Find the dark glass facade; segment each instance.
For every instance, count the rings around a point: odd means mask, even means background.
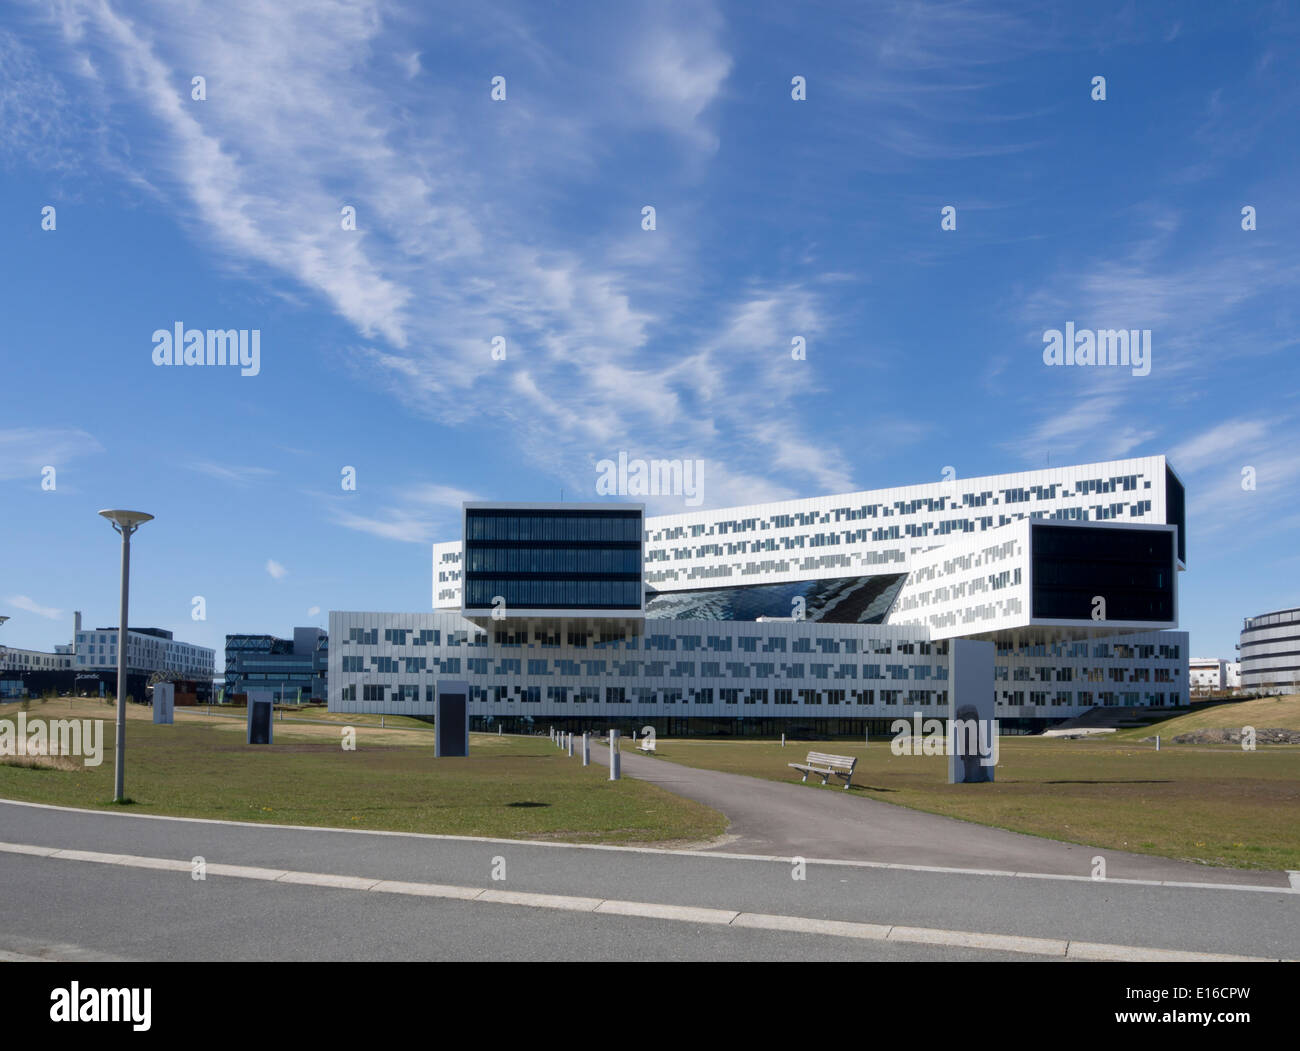
[[[1166,466],[1166,523],[1178,526],[1177,541],[1178,560],[1186,566],[1186,542],[1185,491],[1183,485]]]
[[[752,621],[762,617],[787,618],[792,616],[796,598],[804,599],[804,620],[829,623],[882,623],[907,574],[884,574],[880,576],[837,578],[766,585],[751,585],[726,588],[649,593],[646,600],[646,617],[736,621]]]
[[[642,555],[643,515],[640,509],[579,510],[575,509],[466,508],[462,605],[465,609],[490,611],[500,598],[508,609],[640,611],[642,603]]]
[[[1105,620],[1165,622],[1174,621],[1174,535],[1165,531],[1117,528],[1095,529],[1035,524],[1031,543],[1032,573],[1032,617],[1049,619],[1092,620],[1095,596],[1105,598]]]

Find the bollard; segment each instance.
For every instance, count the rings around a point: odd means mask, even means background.
[[[574,748],[573,733],[569,732],[567,736],[567,753],[568,757],[573,757],[574,753]]]
[[[584,767],[590,765],[590,736],[589,732],[584,731],[582,735],[582,764]]]
[[[381,728],[384,728],[384,716],[385,715],[381,714]]]
[[[498,736],[502,736],[502,726],[498,724]]]
[[[782,732],[781,739],[781,747],[784,748],[786,744],[786,736],[784,732]]]
[[[619,780],[621,771],[620,755],[618,749],[619,732],[616,728],[609,731],[609,752],[610,750],[609,780]]]
[[[1155,741],[1155,750],[1158,751],[1160,750],[1160,736],[1156,734]]]

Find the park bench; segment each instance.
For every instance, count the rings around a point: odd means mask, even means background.
[[[857,761],[856,757],[816,752],[809,752],[804,763],[788,763],[787,765],[803,772],[802,782],[806,783],[809,773],[821,774],[823,785],[827,784],[830,776],[839,776],[844,778],[846,791],[851,785],[851,778]]]

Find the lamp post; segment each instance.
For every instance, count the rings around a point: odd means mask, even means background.
[[[115,802],[122,802],[124,798],[124,770],[128,625],[129,570],[130,564],[130,538],[140,525],[153,519],[152,515],[143,512],[115,509],[97,512],[112,524],[114,530],[122,536],[120,607],[117,653],[117,709],[115,759]]]

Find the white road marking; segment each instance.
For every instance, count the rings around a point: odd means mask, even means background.
[[[304,826],[145,814],[130,814],[86,808],[66,807],[0,798],[0,805],[16,805],[117,818],[182,822],[277,830],[396,837],[559,849],[588,850],[667,855],[681,857],[773,862],[789,865],[793,858],[774,855],[758,855],[705,850],[677,850],[665,848],[619,846],[604,844],[578,844],[514,839],[316,826]],[[1289,873],[1290,886],[1111,878],[1097,881],[1090,875],[1058,874],[1020,871],[915,865],[911,864],[805,857],[806,864],[946,874],[990,876],[1159,887],[1281,893],[1300,893],[1300,882],[1294,873]]]
[[[379,880],[374,878],[208,863],[207,874],[328,888],[466,900],[489,903],[760,929],[1015,953],[1070,959],[1176,961],[1265,962],[1268,958],[1113,945],[1043,938],[829,920],[792,916],[747,913],[724,909],[457,886]],[[0,852],[72,861],[161,870],[189,870],[190,863],[171,859],[75,850],[57,850],[29,845],[0,842]]]

